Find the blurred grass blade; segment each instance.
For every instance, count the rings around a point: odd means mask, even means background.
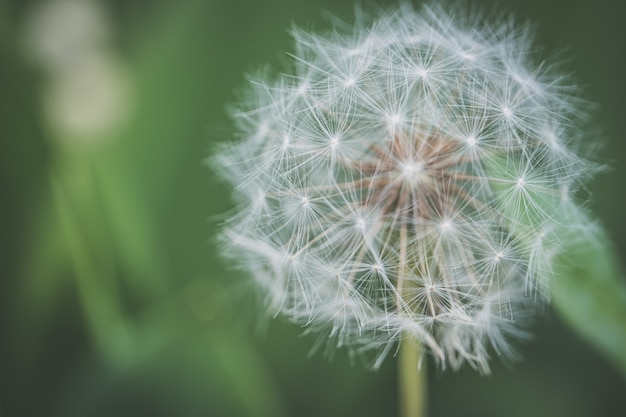
[[[220,362],[241,401],[242,406],[250,417],[260,416],[284,417],[288,415],[287,411],[275,382],[271,371],[265,364],[263,359],[257,350],[253,348],[249,341],[235,334],[231,334],[227,337],[210,339],[212,351]]]

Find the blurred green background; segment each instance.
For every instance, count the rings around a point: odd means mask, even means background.
[[[228,192],[204,164],[213,144],[230,137],[227,110],[246,74],[265,64],[284,70],[291,45],[287,30],[291,25],[324,28],[323,10],[350,19],[353,8],[352,1],[256,0],[153,1],[135,0],[0,0],[0,261],[0,416],[358,416],[397,416],[395,358],[389,358],[379,372],[369,372],[340,350],[331,361],[319,355],[306,358],[313,339],[299,336],[303,330],[277,320],[259,326],[244,278],[229,270],[220,258],[213,240],[222,214],[230,208]],[[534,329],[535,339],[519,345],[524,361],[507,367],[494,358],[492,376],[481,377],[470,369],[455,373],[430,368],[430,416],[616,416],[626,411],[626,380],[616,367],[575,334],[548,308]],[[539,41],[548,60],[570,57],[564,64],[581,82],[585,97],[598,104],[596,119],[606,141],[599,157],[613,168],[593,181],[591,208],[608,229],[624,265],[626,250],[625,190],[626,166],[626,2],[514,0],[495,3],[537,23]]]

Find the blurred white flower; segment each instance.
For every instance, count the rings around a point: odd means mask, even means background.
[[[23,23],[22,44],[24,55],[46,75],[42,101],[45,118],[56,139],[67,144],[92,144],[106,138],[110,139],[130,118],[133,106],[132,80],[124,62],[115,52],[110,44],[114,34],[114,29],[101,3],[95,0],[52,0],[35,4],[27,14]]]
[[[331,31],[319,35],[296,29],[292,72],[273,79],[255,79],[232,114],[241,140],[225,144],[212,163],[233,187],[238,207],[223,229],[225,252],[254,278],[271,312],[305,326],[335,346],[347,346],[357,352],[376,352],[375,367],[401,338],[415,338],[442,364],[457,368],[466,362],[482,372],[488,372],[489,347],[507,359],[516,356],[509,339],[524,336],[523,324],[545,297],[552,259],[562,250],[559,230],[575,228],[584,236],[589,226],[566,214],[574,193],[592,173],[591,165],[581,156],[584,112],[575,88],[550,65],[537,60],[529,27],[504,16],[492,24],[479,13],[456,9],[449,13],[437,6],[423,7],[419,13],[404,5],[372,19],[361,17],[352,27],[336,21]]]
[[[92,0],[52,0],[36,4],[28,14],[24,26],[22,40],[24,51],[28,58],[35,63],[40,65],[52,74],[72,67],[86,55],[108,43],[112,30],[106,14],[99,2]]]
[[[91,142],[95,139],[106,137],[114,132],[130,119],[133,98],[131,80],[122,62],[113,55],[98,51],[82,58],[70,68],[52,78],[43,98],[44,110],[47,121],[60,140],[70,143]]]

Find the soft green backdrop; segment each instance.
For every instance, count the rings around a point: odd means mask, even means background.
[[[213,240],[222,213],[229,209],[228,193],[203,162],[214,144],[230,136],[226,109],[248,73],[267,63],[280,70],[289,62],[284,52],[292,49],[287,31],[291,24],[324,28],[323,11],[351,18],[351,1],[257,0],[174,0],[46,1],[0,0],[0,326],[0,416],[340,416],[393,416],[397,414],[395,358],[389,358],[379,372],[371,373],[339,351],[331,362],[319,355],[306,358],[313,340],[299,336],[302,329],[279,321],[258,324],[244,278],[226,269]],[[549,307],[534,329],[535,339],[519,345],[525,360],[508,367],[494,359],[492,376],[481,377],[470,369],[455,373],[430,369],[430,416],[547,416],[553,417],[614,416],[626,409],[626,380],[613,364],[562,323]],[[624,265],[626,250],[625,190],[626,168],[626,1],[514,0],[484,3],[487,8],[496,3],[537,24],[539,41],[548,60],[568,58],[563,65],[580,80],[585,96],[597,104],[595,120],[602,127],[604,146],[599,155],[613,168],[593,181],[591,207],[609,231]]]

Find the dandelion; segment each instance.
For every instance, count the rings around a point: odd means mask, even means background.
[[[586,116],[575,88],[550,65],[538,60],[529,27],[504,17],[492,24],[482,14],[465,10],[448,13],[438,6],[424,6],[418,13],[404,4],[371,18],[361,16],[352,27],[336,20],[331,31],[317,34],[294,28],[295,49],[289,74],[256,79],[232,113],[241,140],[223,146],[214,161],[223,177],[233,185],[238,208],[225,225],[222,236],[228,255],[253,277],[270,312],[307,327],[332,347],[346,347],[355,353],[373,353],[374,368],[402,340],[414,340],[443,367],[459,368],[464,362],[487,374],[490,354],[512,359],[517,355],[510,340],[525,336],[524,324],[546,297],[553,258],[563,250],[561,231],[576,228],[581,235],[590,231],[575,218],[565,214],[593,168],[585,158],[581,127]]]

